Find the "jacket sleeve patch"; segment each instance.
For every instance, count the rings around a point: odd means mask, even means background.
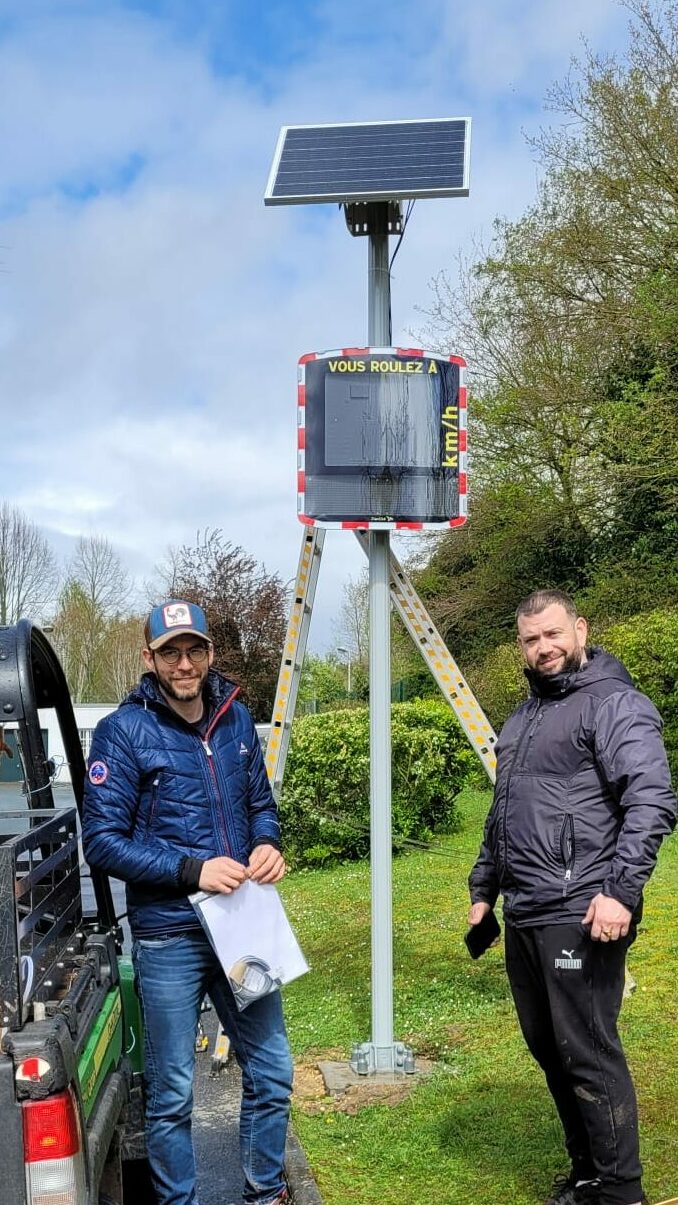
[[[103,785],[107,779],[109,774],[109,769],[105,762],[97,760],[90,765],[88,773],[89,780],[93,785],[98,786]]]

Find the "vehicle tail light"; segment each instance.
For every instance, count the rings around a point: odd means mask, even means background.
[[[69,1157],[79,1152],[81,1145],[76,1111],[73,1099],[70,1091],[64,1091],[41,1101],[28,1101],[23,1104],[24,1158],[26,1163]]]
[[[22,1104],[27,1198],[29,1205],[85,1205],[87,1194],[85,1163],[76,1101],[71,1090],[66,1090],[41,1101],[27,1101]]]

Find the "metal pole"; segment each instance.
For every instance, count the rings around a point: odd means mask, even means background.
[[[412,1050],[393,1040],[393,999],[391,767],[390,600],[390,554],[389,531],[370,530],[369,535],[369,657],[371,869],[371,940],[372,1034],[370,1043],[354,1047],[350,1065],[360,1073],[404,1071],[415,1071]],[[387,347],[390,343],[390,290],[387,203],[371,203],[369,208],[368,281],[368,344],[372,347]]]
[[[388,203],[373,203],[369,206],[368,271],[368,346],[390,346],[390,290],[388,228]]]
[[[387,531],[370,531],[369,578],[369,665],[370,697],[370,769],[372,962],[371,971],[372,993],[372,1043],[374,1050],[374,1065],[371,1070],[393,1070],[393,993],[391,835],[391,743],[390,720],[390,618],[389,535]]]
[[[370,536],[369,567],[369,687],[370,709],[371,919],[372,960],[371,965],[373,1070],[392,1070],[393,1022],[392,881],[390,679],[390,618],[389,531],[371,531]],[[387,205],[383,203],[372,206],[368,247],[368,346],[388,346],[390,342],[390,292]]]

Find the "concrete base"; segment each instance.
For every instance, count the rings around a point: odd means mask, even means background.
[[[321,1061],[317,1065],[322,1075],[328,1094],[343,1094],[351,1088],[369,1085],[401,1085],[408,1082],[414,1082],[423,1077],[431,1074],[433,1064],[421,1059],[417,1059],[414,1073],[406,1074],[399,1072],[374,1072],[367,1075],[361,1075],[354,1071],[348,1062]]]

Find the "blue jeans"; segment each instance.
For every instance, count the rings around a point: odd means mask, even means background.
[[[146,1133],[149,1159],[158,1205],[197,1205],[195,1163],[191,1132],[195,1043],[201,1003],[208,994],[229,1039],[242,1072],[243,1088],[240,1121],[240,1148],[245,1181],[244,1200],[259,1205],[273,1201],[285,1186],[283,1167],[292,1080],[292,1065],[279,992],[268,995],[239,1012],[225,974],[202,930],[175,936],[134,940],[133,956],[145,1027]]]

